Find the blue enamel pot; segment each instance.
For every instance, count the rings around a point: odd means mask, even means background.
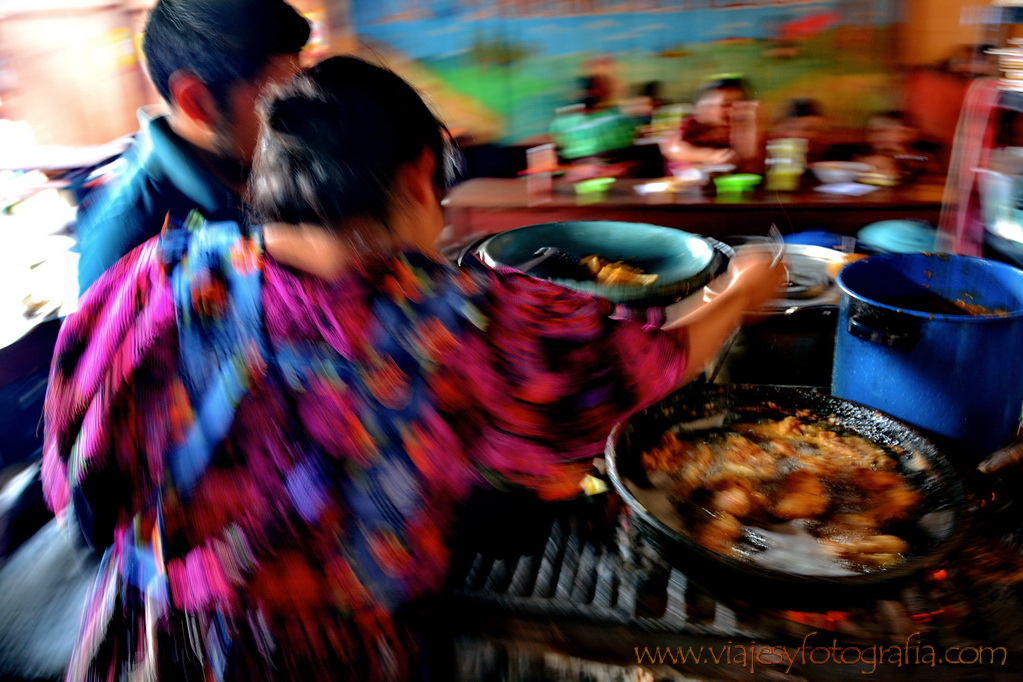
[[[1023,403],[1023,270],[980,258],[925,253],[905,254],[880,254],[845,266],[837,280],[842,291],[832,375],[832,392],[836,396],[871,406],[916,426],[957,441],[981,456],[1004,444],[1016,431]]]

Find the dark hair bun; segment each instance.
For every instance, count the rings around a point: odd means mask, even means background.
[[[313,105],[311,101],[294,97],[285,97],[278,99],[272,100],[267,107],[266,114],[266,123],[275,131],[286,134],[291,134],[299,128],[302,121],[306,120],[306,110]]]
[[[416,160],[425,149],[432,151],[437,161],[436,184],[446,186],[454,173],[447,131],[412,87],[391,71],[351,57],[336,57],[322,62],[294,80],[263,106],[266,121],[251,180],[251,201],[260,219],[297,223],[307,221],[335,227],[347,217],[357,214],[370,214],[385,221],[398,172],[404,164]]]

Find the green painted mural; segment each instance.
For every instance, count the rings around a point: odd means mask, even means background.
[[[459,109],[455,126],[468,129],[478,137],[515,141],[547,131],[556,108],[577,100],[579,78],[595,70],[611,75],[618,86],[618,96],[627,99],[647,83],[658,82],[663,100],[688,103],[696,87],[707,77],[723,73],[742,74],[752,85],[766,123],[790,97],[818,99],[833,126],[860,126],[869,113],[893,105],[894,38],[900,10],[900,0],[380,0],[353,0],[353,19],[361,39],[374,51],[411,60],[421,86]]]

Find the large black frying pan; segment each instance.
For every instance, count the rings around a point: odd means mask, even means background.
[[[799,610],[839,609],[856,602],[896,595],[906,580],[940,561],[964,534],[966,501],[965,492],[956,471],[935,444],[913,428],[871,408],[801,388],[759,385],[703,386],[689,387],[632,416],[611,433],[606,448],[608,471],[614,487],[631,510],[637,530],[660,556],[698,583],[722,596],[763,606]],[[909,523],[898,532],[912,547],[906,562],[890,569],[864,574],[833,576],[799,574],[772,569],[712,552],[665,524],[640,503],[625,483],[648,489],[650,484],[641,462],[642,453],[657,445],[667,430],[683,423],[699,424],[716,415],[727,414],[726,422],[783,417],[804,410],[801,416],[807,420],[835,418],[840,425],[881,446],[899,448],[907,454],[897,456],[899,472],[923,495],[922,510],[927,521]]]

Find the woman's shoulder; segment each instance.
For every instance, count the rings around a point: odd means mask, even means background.
[[[462,268],[419,252],[405,252],[388,259],[377,273],[371,277],[373,285],[383,294],[399,301],[403,299],[419,304],[431,300],[461,307],[463,302],[471,302],[479,306],[492,291],[495,283],[494,273],[480,263],[467,263]]]
[[[443,309],[470,323],[478,330],[486,330],[494,319],[499,319],[505,332],[516,328],[526,333],[555,320],[559,326],[567,325],[571,319],[611,314],[614,307],[610,302],[507,267],[490,267],[475,257],[466,259],[461,267],[438,261],[421,254],[404,254],[389,263],[382,276],[375,277],[371,285],[377,296],[403,307],[415,309],[416,314],[438,314],[445,318],[449,314],[437,312]]]
[[[154,237],[144,242],[121,258],[105,272],[79,296],[78,311],[94,309],[100,310],[110,306],[112,297],[129,295],[138,296],[145,294],[161,283],[164,271],[160,256],[159,237]]]

